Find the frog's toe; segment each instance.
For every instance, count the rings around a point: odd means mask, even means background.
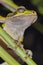
[[[26,52],[30,57],[31,58],[32,58],[33,54],[31,50],[26,50]]]

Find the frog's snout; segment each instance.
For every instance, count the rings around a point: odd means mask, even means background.
[[[33,23],[37,20],[38,16],[37,18],[37,14],[34,10],[33,12],[34,16],[33,14],[34,18],[32,23]]]
[[[36,15],[37,17],[37,15],[36,11],[33,11],[32,9],[32,15]]]
[[[33,24],[37,19],[37,15],[36,11],[32,11],[34,10],[30,11],[33,12],[29,15],[31,15],[32,23]]]

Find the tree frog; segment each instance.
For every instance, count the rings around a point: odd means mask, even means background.
[[[3,23],[5,24],[2,25],[4,30],[14,39],[17,40],[21,40],[23,36],[25,29],[27,28],[34,23],[37,19],[37,15],[35,11],[32,11],[26,10],[26,8],[22,6],[23,7],[19,7],[14,13],[9,13],[6,18],[4,22]]]
[[[3,23],[5,24],[2,25],[4,30],[10,35],[13,39],[18,41],[21,42],[23,38],[23,36],[25,29],[32,25],[37,19],[37,13],[36,12],[32,10],[33,11],[29,10],[25,9],[27,8],[20,6],[22,7],[20,7],[13,13],[8,14],[4,22]]]

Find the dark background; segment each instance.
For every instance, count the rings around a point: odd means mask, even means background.
[[[31,26],[30,27],[26,29],[24,35],[24,39],[23,44],[24,42],[24,48],[27,49],[31,49],[33,52],[33,60],[39,65],[43,65],[43,34],[41,33],[37,30]],[[38,16],[38,20],[37,21],[41,23],[43,26],[43,15],[40,14],[36,6],[32,4],[30,0],[14,0],[12,1],[16,3],[16,4],[20,6],[21,5],[22,7],[22,5],[26,7],[28,9],[35,10],[37,12]],[[10,12],[12,11],[10,11],[1,5],[0,6],[0,15],[7,17],[5,16]],[[42,28],[42,30],[43,30],[43,29]],[[0,61],[1,61],[1,60],[0,59]]]

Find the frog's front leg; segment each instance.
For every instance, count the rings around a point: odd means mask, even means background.
[[[23,38],[20,38],[17,43],[17,47],[18,45],[22,50],[24,46],[22,43],[23,41]]]
[[[22,43],[23,42],[19,40],[21,39],[17,40],[15,40],[15,41],[16,43],[16,47],[15,45],[14,49],[15,51],[19,46],[22,50],[24,46]],[[13,49],[9,46],[6,46],[10,49]],[[14,40],[12,41],[13,42],[14,42]]]
[[[33,52],[31,50],[27,49],[25,51],[24,46],[21,42],[23,42],[23,38],[19,40],[17,44],[18,47],[19,45],[21,49],[27,53],[25,54],[29,54],[27,55],[30,56],[31,59],[33,55]]]

